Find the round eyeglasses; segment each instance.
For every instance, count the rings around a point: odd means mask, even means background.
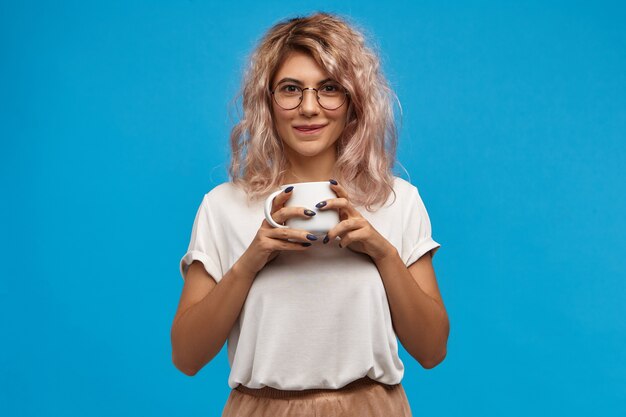
[[[315,91],[318,104],[323,108],[327,110],[336,110],[344,104],[349,93],[340,85],[336,83],[331,83],[325,84],[318,88],[304,88],[293,84],[284,83],[278,85],[271,93],[278,106],[285,110],[293,110],[301,105],[303,98],[304,90],[311,90]]]

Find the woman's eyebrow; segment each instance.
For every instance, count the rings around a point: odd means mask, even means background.
[[[277,85],[286,82],[291,82],[299,85],[303,85],[303,83],[299,80],[291,78],[284,78],[275,84]],[[317,83],[318,86],[330,81],[334,81],[334,80],[330,78],[325,78],[327,79],[322,80]]]

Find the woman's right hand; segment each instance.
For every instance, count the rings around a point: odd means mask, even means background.
[[[317,237],[304,230],[287,228],[276,228],[270,225],[265,218],[262,223],[254,239],[238,261],[239,266],[251,274],[255,275],[268,263],[277,257],[281,251],[287,250],[292,251],[305,251],[311,246],[311,242],[318,239]],[[295,217],[306,218],[311,218],[316,212],[303,207],[286,207],[284,206],[291,196],[292,187],[288,187],[284,192],[278,194],[274,199],[272,204],[271,215],[276,223],[283,224],[287,219]],[[292,243],[286,239],[296,240]]]

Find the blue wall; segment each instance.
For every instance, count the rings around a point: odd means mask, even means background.
[[[624,260],[626,129],[626,8],[619,2],[536,1],[514,6],[494,1],[380,3],[360,0],[340,2],[242,2],[235,4],[199,2],[4,2],[0,7],[1,89],[1,302],[3,347],[0,357],[0,414],[20,416],[219,416],[229,392],[226,349],[192,379],[172,366],[169,332],[182,286],[177,264],[187,248],[194,215],[204,193],[227,178],[228,134],[234,116],[227,106],[237,91],[245,59],[262,32],[281,18],[322,10],[344,14],[366,28],[381,51],[385,72],[398,94],[404,110],[399,159],[421,193],[430,214],[434,238],[443,245],[433,262],[452,325],[447,358],[440,366],[426,371],[402,349],[406,370],[404,384],[415,415],[479,416],[625,415],[626,264]]]

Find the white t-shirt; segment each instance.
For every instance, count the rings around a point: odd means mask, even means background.
[[[228,336],[228,355],[231,371],[228,382],[231,389],[241,384],[250,388],[272,387],[284,390],[300,390],[318,388],[337,389],[365,376],[389,385],[401,383],[405,368],[399,357],[397,340],[392,324],[389,306],[382,279],[371,257],[338,246],[339,241],[331,241],[324,245],[320,239],[304,252],[284,251],[258,273],[251,287],[239,317]],[[201,261],[207,271],[218,283],[251,243],[264,219],[262,201],[249,204],[244,191],[228,182],[217,186],[205,195],[196,215],[188,250],[179,264],[183,279],[190,264],[195,260]],[[397,198],[391,193],[385,205],[371,213],[362,207],[355,207],[370,224],[396,247],[407,267],[433,248],[433,255],[440,245],[431,238],[431,226],[428,214],[415,186],[396,176],[394,186]]]

